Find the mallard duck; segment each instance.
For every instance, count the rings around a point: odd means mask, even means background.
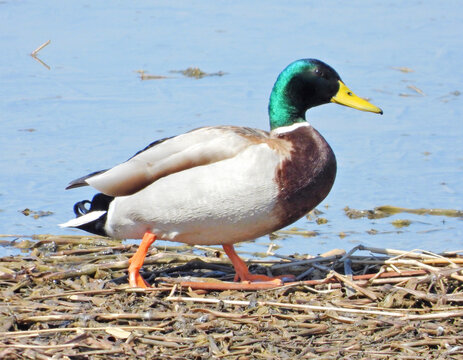
[[[140,246],[129,262],[129,282],[132,287],[146,287],[150,285],[138,274],[150,246],[157,238],[194,245],[221,245],[233,264],[236,272],[235,281],[249,282],[270,281],[282,282],[282,278],[274,278],[250,273],[245,263],[235,252],[233,244],[259,237],[289,225],[309,212],[326,197],[333,185],[336,173],[336,158],[330,146],[318,131],[306,121],[305,114],[309,108],[331,102],[370,112],[382,114],[382,110],[352,93],[332,67],[317,59],[301,59],[292,63],[283,70],[275,82],[269,101],[270,132],[247,127],[229,126],[202,127],[177,136],[155,141],[126,161],[110,169],[92,173],[71,182],[67,189],[89,185],[101,192],[90,201],[85,200],[75,204],[74,211],[77,217],[60,226],[77,228],[96,234],[117,238],[143,239]]]

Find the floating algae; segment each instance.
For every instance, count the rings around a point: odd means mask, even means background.
[[[282,230],[278,230],[273,233],[273,234],[282,235],[296,235],[306,237],[313,237],[318,235],[318,233],[314,231],[306,230],[302,230],[296,227],[291,227],[293,228],[290,228]]]
[[[392,69],[405,73],[410,73],[415,71],[411,68],[403,66],[399,66],[401,67],[392,67]]]
[[[400,219],[392,221],[392,225],[397,228],[400,228],[409,226],[411,223],[411,221],[406,219]]]
[[[213,73],[207,73],[203,71],[197,67],[190,67],[184,70],[173,70],[169,72],[174,73],[180,73],[187,77],[199,79],[209,76],[222,76],[226,74],[226,73],[221,71]]]
[[[35,219],[39,219],[38,218],[52,215],[54,213],[51,211],[35,211],[28,208],[25,209],[20,212],[24,215],[27,216],[33,215],[31,216]]]
[[[459,210],[451,209],[428,209],[424,208],[414,209],[405,208],[387,205],[376,207],[372,210],[360,210],[352,209],[346,206],[344,209],[345,213],[349,218],[354,219],[366,217],[370,219],[378,219],[388,217],[395,214],[402,213],[408,213],[420,215],[432,215],[436,216],[459,217],[463,217],[463,211]]]
[[[320,217],[316,219],[316,222],[318,225],[327,224],[328,222],[329,221],[325,218]]]
[[[190,67],[184,70],[171,70],[170,73],[178,73],[190,78],[200,79],[205,77],[212,76],[222,76],[227,74],[227,73],[220,71],[213,73],[207,73],[203,71],[197,67]],[[155,80],[168,79],[173,77],[161,75],[153,75],[149,74],[144,70],[136,70],[135,72],[139,74],[141,80]]]
[[[155,80],[166,79],[170,77],[159,75],[152,75],[145,72],[147,71],[143,70],[136,70],[135,72],[139,74],[141,80]]]

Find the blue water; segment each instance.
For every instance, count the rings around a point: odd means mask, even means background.
[[[321,225],[303,218],[294,225],[301,229],[320,232],[315,238],[291,237],[275,242],[282,247],[277,253],[319,253],[336,247],[349,249],[357,244],[406,249],[420,248],[436,251],[463,249],[463,222],[461,218],[401,214],[378,220],[348,219],[342,208],[370,209],[385,204],[413,208],[463,208],[463,147],[462,96],[463,12],[460,2],[386,1],[377,2],[351,1],[294,1],[290,2],[206,1],[199,2],[141,1],[23,1],[3,0],[0,4],[0,233],[25,235],[49,233],[56,234],[84,234],[80,231],[59,229],[56,225],[73,217],[72,204],[93,195],[92,189],[63,190],[69,181],[93,171],[110,167],[126,159],[155,139],[175,135],[200,126],[219,124],[243,125],[268,129],[267,102],[272,85],[280,71],[293,60],[306,57],[319,58],[334,67],[352,90],[384,109],[383,117],[330,104],[308,111],[308,119],[325,137],[332,146],[338,158],[338,174],[333,190],[319,208],[329,223]],[[227,75],[196,80],[169,71],[197,67],[207,72],[224,71]],[[243,251],[264,251],[269,242],[268,237],[241,246]],[[52,42],[37,54],[50,70],[28,55],[47,39]],[[52,211],[52,215],[35,219],[20,212],[26,208],[36,211]],[[170,78],[158,80],[140,81],[137,70]],[[398,230],[390,223],[396,219],[410,219],[411,226]],[[409,67],[413,72],[400,72],[396,67]],[[368,234],[369,229],[379,230],[376,235]],[[0,256],[9,251],[0,247]],[[349,236],[342,238],[338,236],[342,231]],[[423,95],[408,86],[421,90]]]

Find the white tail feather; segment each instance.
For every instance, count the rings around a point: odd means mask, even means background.
[[[87,223],[89,223],[99,218],[104,215],[107,211],[93,211],[84,215],[68,221],[68,222],[61,224],[58,225],[63,228],[68,227],[77,227]]]

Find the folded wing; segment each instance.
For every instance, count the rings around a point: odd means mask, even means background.
[[[268,132],[249,128],[226,126],[220,127],[203,127],[175,137],[160,140],[153,143],[125,162],[107,170],[95,172],[71,182],[66,189],[89,185],[105,194],[112,196],[122,196],[134,194],[157,180],[170,174],[182,171],[193,167],[205,165],[233,157],[249,146],[258,143],[267,141],[269,137]]]

